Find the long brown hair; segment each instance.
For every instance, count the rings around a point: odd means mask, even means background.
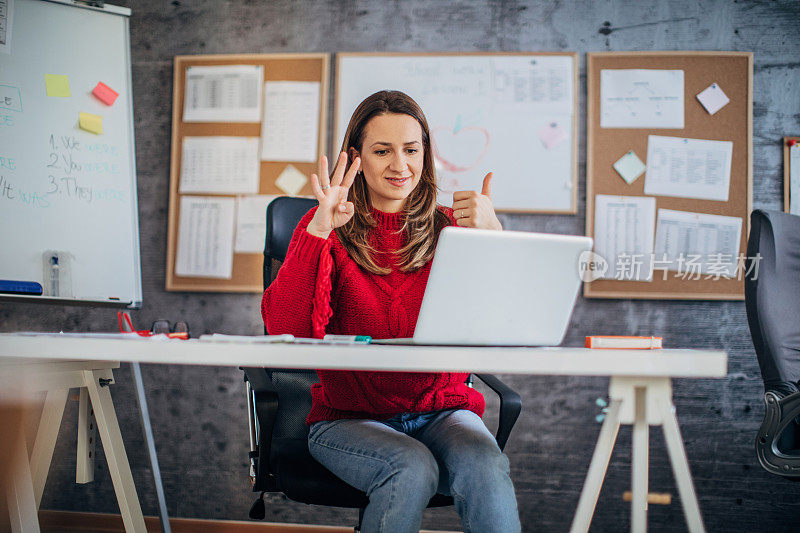
[[[353,113],[345,134],[342,149],[350,159],[351,148],[361,153],[367,123],[375,116],[387,114],[404,114],[416,119],[422,128],[423,166],[419,183],[406,200],[403,211],[404,223],[400,231],[407,235],[407,243],[398,252],[400,259],[400,270],[406,272],[417,270],[433,258],[439,231],[449,223],[448,217],[436,207],[437,187],[429,127],[421,108],[412,98],[400,91],[380,91],[366,98]],[[369,272],[382,275],[388,274],[392,269],[379,267],[371,254],[376,250],[369,244],[369,230],[377,225],[371,213],[369,195],[363,172],[358,172],[347,198],[354,203],[355,213],[349,222],[335,230],[339,240],[356,263]]]

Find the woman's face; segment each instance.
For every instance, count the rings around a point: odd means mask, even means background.
[[[375,116],[367,123],[360,154],[361,166],[369,193],[369,197],[373,207],[383,212],[394,213],[401,211],[407,198],[416,187],[419,182],[423,167],[422,127],[415,118],[404,114],[384,114]]]

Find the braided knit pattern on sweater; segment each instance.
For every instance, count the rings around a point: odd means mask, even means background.
[[[430,270],[430,262],[416,272],[400,272],[396,253],[408,239],[401,230],[403,213],[386,213],[373,209],[372,213],[378,225],[370,232],[370,242],[377,251],[374,258],[378,265],[392,268],[387,276],[368,273],[352,260],[333,231],[326,240],[309,234],[306,229],[317,207],[302,218],[293,235],[286,258],[275,279],[263,294],[261,310],[268,333],[320,338],[326,334],[369,335],[373,338],[412,338]],[[400,413],[455,409],[468,409],[482,416],[485,406],[484,397],[477,391],[465,385],[466,373],[346,371],[318,369],[320,383],[311,386],[312,408],[305,422],[350,418],[387,419]],[[452,209],[440,207],[448,216],[453,225]]]

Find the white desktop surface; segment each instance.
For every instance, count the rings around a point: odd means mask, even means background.
[[[117,339],[0,334],[0,365],[14,364],[18,358],[33,360],[51,360],[115,361],[166,364],[185,364],[227,366],[258,366],[280,368],[429,371],[444,371],[484,373],[589,376],[659,376],[697,378],[723,378],[727,371],[727,355],[725,351],[684,349],[638,350],[590,349],[575,347],[446,347],[424,346],[347,345],[262,344],[236,341],[226,342],[168,339],[127,338]]]
[[[60,388],[60,397],[46,413],[58,411],[56,429],[60,424],[67,387],[85,387],[89,392],[109,464],[115,466],[112,476],[126,531],[144,533],[146,529],[108,388],[103,385],[114,381],[110,370],[119,366],[119,362],[286,368],[417,371],[455,371],[483,373],[589,376],[609,376],[609,409],[592,458],[570,532],[588,532],[620,425],[633,424],[631,531],[645,532],[647,520],[649,425],[662,425],[689,531],[705,533],[672,400],[671,378],[721,378],[727,374],[727,355],[725,351],[682,349],[644,350],[603,350],[574,347],[456,347],[377,345],[268,344],[237,340],[217,341],[193,339],[84,337],[68,335],[0,334],[0,390],[24,392],[31,389],[52,391]],[[38,525],[36,509],[40,500],[55,443],[56,431],[46,441],[46,452],[36,454],[29,467],[26,460],[18,461],[14,493],[19,502],[10,513],[22,527]],[[27,459],[24,438],[18,438],[14,453]],[[40,447],[38,434],[34,450]]]

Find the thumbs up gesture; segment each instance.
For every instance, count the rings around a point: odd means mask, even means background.
[[[453,215],[458,226],[498,230],[502,230],[502,226],[494,211],[491,198],[491,182],[493,173],[489,172],[484,179],[481,193],[474,191],[456,191],[453,195]]]

